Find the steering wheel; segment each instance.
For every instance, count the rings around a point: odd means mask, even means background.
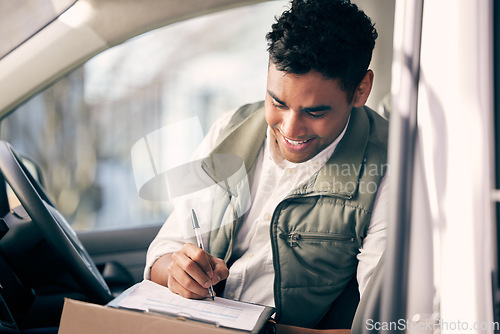
[[[110,301],[113,297],[103,277],[74,231],[61,214],[54,206],[40,184],[32,176],[10,144],[4,141],[0,141],[0,171],[16,195],[25,210],[31,218],[34,224],[41,230],[46,241],[55,252],[60,255],[65,266],[84,294],[97,303],[105,304]]]

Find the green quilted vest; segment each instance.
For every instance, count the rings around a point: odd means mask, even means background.
[[[369,224],[377,189],[386,170],[388,122],[370,108],[353,108],[346,133],[328,162],[304,184],[297,185],[276,208],[271,221],[270,232],[275,273],[274,294],[276,306],[276,318],[280,323],[305,327],[314,327],[326,313],[334,300],[338,297],[354,274],[357,266],[357,256]],[[263,102],[243,106],[238,110],[219,138],[217,146],[202,164],[204,170],[219,186],[215,197],[209,246],[211,254],[228,262],[231,257],[234,240],[244,214],[250,206],[250,190],[255,162],[266,135],[267,124],[265,120]]]

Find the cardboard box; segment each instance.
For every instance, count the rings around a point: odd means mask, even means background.
[[[244,332],[216,327],[212,324],[208,324],[164,315],[120,309],[83,302],[70,299],[66,299],[65,301],[59,329],[59,334],[147,334],[170,333],[195,334],[203,333],[212,334],[228,334],[233,333],[241,334]]]

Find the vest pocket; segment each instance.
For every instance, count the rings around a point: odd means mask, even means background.
[[[340,235],[324,233],[298,232],[287,233],[280,231],[279,237],[287,242],[290,247],[294,247],[299,246],[299,244],[303,242],[312,243],[321,243],[344,242],[354,242],[355,238],[351,236]]]

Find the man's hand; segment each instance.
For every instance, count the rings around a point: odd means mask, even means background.
[[[201,299],[209,297],[208,286],[214,285],[228,277],[229,271],[223,260],[214,257],[193,244],[185,244],[179,251],[164,255],[155,261],[151,269],[151,280],[159,284],[167,286],[173,292],[190,299]]]

